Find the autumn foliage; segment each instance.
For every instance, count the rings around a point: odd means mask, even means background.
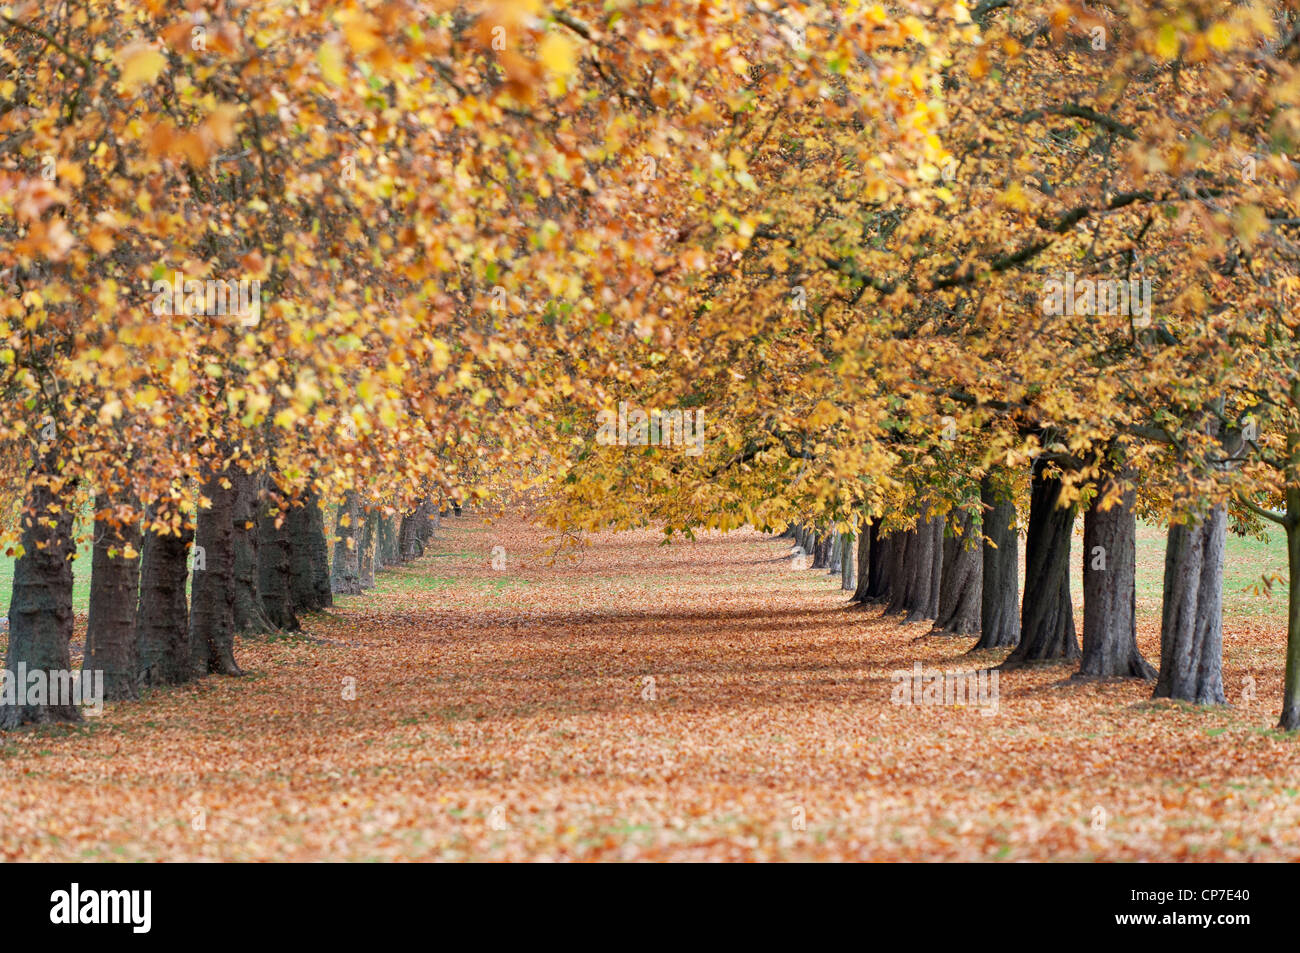
[[[0,501],[14,574],[5,670],[74,668],[74,577],[93,565],[82,666],[104,672],[111,701],[170,684],[196,707],[234,697],[205,676],[256,674],[278,654],[248,639],[282,637],[427,553],[437,517],[527,505],[530,518],[554,531],[552,557],[576,559],[593,533],[651,529],[669,542],[713,531],[763,531],[842,576],[849,630],[870,606],[974,643],[1005,679],[1073,678],[1071,691],[1133,692],[1213,707],[1225,702],[1224,542],[1281,527],[1290,569],[1260,581],[1290,599],[1279,728],[1300,729],[1300,336],[1294,311],[1300,231],[1300,6],[1291,0],[817,2],[510,2],[131,0],[65,5],[20,1],[0,8]],[[1168,533],[1157,628],[1139,632],[1134,553],[1138,521]],[[0,698],[0,728],[81,719],[75,706]],[[410,591],[418,626],[376,625],[390,647],[446,620]],[[819,665],[837,665],[835,636],[813,640]],[[397,656],[374,650],[364,663],[386,680]],[[719,718],[732,698],[710,688],[706,716]],[[533,645],[519,662],[559,676]],[[1159,855],[1142,831],[1124,856]],[[1082,558],[1082,603],[1076,612],[1070,573]],[[716,638],[697,618],[674,637]],[[994,752],[973,721],[963,740]],[[699,665],[732,665],[701,644]],[[737,594],[761,585],[757,576],[729,580]]]

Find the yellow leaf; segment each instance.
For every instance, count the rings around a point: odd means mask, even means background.
[[[1231,30],[1223,22],[1216,23],[1207,31],[1206,38],[1211,47],[1224,52],[1233,46],[1233,38]]]
[[[161,52],[144,42],[136,42],[125,47],[116,54],[120,70],[120,82],[129,91],[134,91],[143,85],[154,81],[158,76],[166,64],[166,58]]]
[[[555,74],[566,77],[574,73],[576,61],[576,51],[573,43],[566,37],[557,33],[551,33],[543,40],[539,48],[539,54],[542,61],[547,70]]]
[[[1178,33],[1173,24],[1165,23],[1158,32],[1156,42],[1156,53],[1165,59],[1172,59],[1177,56],[1179,49],[1179,40]]]
[[[343,60],[342,54],[337,44],[332,41],[327,41],[318,48],[316,59],[323,78],[332,85],[340,86],[344,83]]]

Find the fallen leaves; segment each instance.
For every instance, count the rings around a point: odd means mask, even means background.
[[[982,716],[978,707],[891,705],[892,672],[911,669],[974,671],[999,659],[967,656],[970,639],[933,638],[869,611],[847,611],[835,575],[791,570],[787,544],[749,531],[660,546],[655,532],[595,535],[582,559],[548,560],[544,533],[509,518],[489,526],[464,516],[447,522],[424,560],[380,575],[378,589],[309,620],[310,639],[242,641],[237,654],[251,674],[150,693],[141,703],[108,706],[100,720],[0,735],[0,794],[7,806],[0,856],[26,860],[480,860],[986,860],[1271,860],[1300,858],[1300,747],[1272,731],[1284,636],[1275,618],[1230,619],[1225,666],[1230,693],[1249,675],[1259,690],[1230,709],[1152,703],[1144,683],[1062,684],[1070,671],[1052,668],[1004,674],[997,716]],[[1145,655],[1158,658],[1158,634],[1148,612],[1138,638]],[[507,571],[492,570],[489,553],[498,544],[510,554]],[[340,686],[355,677],[356,701],[345,700]]]

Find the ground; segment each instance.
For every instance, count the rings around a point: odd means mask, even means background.
[[[1241,588],[1277,563],[1277,546],[1233,541],[1226,593],[1225,682],[1232,707],[1210,709],[1151,702],[1147,683],[1064,685],[1068,667],[1016,672],[1000,677],[997,706],[898,705],[894,672],[913,668],[973,671],[1002,657],[966,655],[973,640],[926,637],[927,624],[905,626],[872,611],[848,611],[836,576],[792,569],[788,543],[750,531],[661,545],[653,532],[597,535],[580,559],[547,558],[555,539],[517,518],[494,523],[470,516],[444,521],[428,557],[380,576],[378,589],[308,619],[308,638],[239,641],[237,656],[251,675],[156,691],[81,724],[0,734],[0,857],[25,860],[610,860],[621,859],[1092,860],[1300,859],[1300,740],[1275,733],[1283,663],[1284,605]],[[1160,533],[1143,529],[1139,558],[1140,644],[1148,659],[1158,661]],[[506,550],[506,568],[493,570],[490,553],[498,544]]]

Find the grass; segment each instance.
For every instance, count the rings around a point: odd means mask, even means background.
[[[1285,579],[1287,568],[1285,540],[1281,532],[1273,529],[1265,540],[1228,534],[1226,547],[1224,581],[1224,620],[1236,617],[1286,617],[1286,585],[1274,583],[1271,594],[1263,584],[1263,577],[1276,574]],[[1163,580],[1164,556],[1167,528],[1140,522],[1137,535],[1137,569],[1136,592],[1139,615],[1159,617]],[[377,593],[385,594],[432,589],[449,589],[464,582],[426,566],[414,571],[403,566],[377,576]],[[92,541],[87,527],[79,526],[78,555],[73,564],[73,612],[83,616],[88,611]],[[1072,561],[1072,591],[1077,603],[1082,599],[1082,520],[1077,524]],[[13,581],[15,559],[0,559],[0,612],[7,615]],[[745,574],[735,574],[694,583],[709,589],[726,590],[733,580],[738,586],[746,583]],[[473,587],[499,592],[522,586],[520,580],[478,580]],[[634,574],[618,574],[612,577],[652,588],[654,581]],[[467,552],[430,552],[430,556],[455,560],[472,556]]]

